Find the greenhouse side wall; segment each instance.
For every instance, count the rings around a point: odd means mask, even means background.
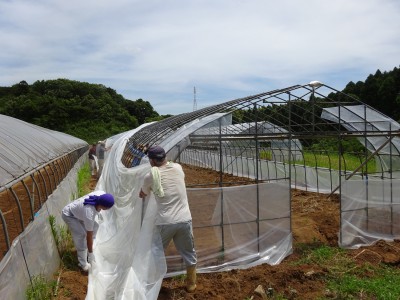
[[[370,245],[380,240],[390,241],[400,238],[400,179],[374,178],[368,178],[363,180],[348,181],[343,184],[341,190],[342,197],[341,212],[341,225],[339,243],[340,246],[346,248],[358,248],[361,246]]]
[[[0,293],[2,299],[26,299],[25,292],[27,287],[34,276],[41,275],[50,278],[59,269],[60,259],[57,247],[52,232],[49,220],[49,216],[54,216],[58,227],[64,225],[62,221],[60,212],[63,207],[72,200],[77,197],[77,184],[76,180],[78,172],[87,159],[87,155],[83,155],[76,162],[63,180],[59,184],[40,209],[35,214],[35,218],[13,242],[10,248],[0,263]]]
[[[245,268],[264,263],[272,265],[278,264],[292,252],[292,238],[290,224],[290,192],[287,181],[283,180],[279,182],[220,188],[204,188],[188,189],[188,197],[193,219],[193,228],[198,258],[197,267],[199,272],[212,272],[228,270],[235,268]],[[173,276],[185,270],[184,262],[172,244],[166,250],[168,269],[168,276]]]

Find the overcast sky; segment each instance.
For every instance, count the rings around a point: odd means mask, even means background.
[[[310,0],[166,0],[162,1],[144,0],[140,1],[130,0],[0,0],[0,86],[10,86],[24,80],[31,84],[38,80],[65,78],[73,80],[102,84],[131,100],[143,99],[149,101],[159,114],[175,114],[193,111],[194,86],[196,90],[197,108],[259,93],[318,80],[341,91],[349,81],[363,81],[377,70],[388,71],[400,66],[400,0],[338,0],[332,1]]]

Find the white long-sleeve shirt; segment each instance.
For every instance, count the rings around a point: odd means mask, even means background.
[[[84,200],[91,195],[101,195],[106,192],[100,191],[96,191],[88,194],[70,203],[64,207],[62,213],[67,216],[75,218],[83,222],[86,231],[93,231],[95,219],[99,212],[96,209],[94,205],[84,205]]]

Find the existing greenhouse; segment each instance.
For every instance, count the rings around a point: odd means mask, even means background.
[[[341,200],[341,227],[339,231],[339,243],[341,247],[352,248],[370,244],[380,239],[394,239],[400,236],[398,220],[400,196],[399,173],[399,124],[358,100],[318,82],[312,82],[230,101],[149,124],[109,139],[106,146],[112,146],[97,188],[113,193],[117,200],[115,208],[107,213],[99,232],[95,251],[99,262],[90,276],[88,294],[90,299],[128,298],[143,299],[156,299],[163,277],[180,273],[183,269],[182,262],[173,247],[167,250],[167,265],[160,252],[156,253],[153,246],[155,205],[154,197],[143,202],[138,196],[143,176],[150,168],[146,158],[139,150],[142,145],[159,145],[166,149],[168,158],[184,164],[219,171],[219,180],[187,188],[192,213],[199,272],[209,272],[248,267],[261,263],[278,264],[292,252],[291,213],[291,189],[296,188],[326,193],[327,197],[337,192]]]
[[[49,221],[49,216],[53,216],[58,224],[62,222],[60,214],[62,207],[77,195],[77,171],[85,161],[88,144],[84,141],[68,135],[36,126],[4,115],[0,115],[0,240],[1,257],[0,268],[0,293],[2,299],[25,299],[25,290],[34,276],[41,275],[51,277],[58,269],[60,262],[58,251],[54,241]]]

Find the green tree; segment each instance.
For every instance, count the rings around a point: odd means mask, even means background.
[[[0,87],[0,113],[14,117],[40,126],[74,135],[89,142],[93,142],[136,127],[139,123],[136,117],[128,112],[125,105],[131,101],[116,93],[116,91],[103,85],[81,82],[65,79],[35,81],[31,86],[24,81],[10,87]],[[149,114],[158,116],[149,103],[151,109]]]
[[[146,119],[149,118],[155,118],[159,116],[159,114],[155,111],[154,110],[150,103],[141,99],[139,99],[135,101],[129,101],[124,104],[126,108],[130,114],[135,116],[138,120],[139,124],[141,124],[145,123]]]

